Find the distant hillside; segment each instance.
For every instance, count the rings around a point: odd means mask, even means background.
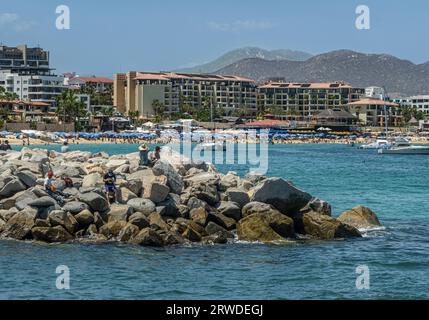
[[[429,63],[417,65],[407,60],[402,60],[390,55],[382,54],[366,54],[345,50],[339,50],[315,56],[305,61],[292,61],[284,60],[270,61],[260,58],[244,59],[219,70],[215,73],[226,75],[238,75],[254,79],[258,82],[262,82],[274,77],[283,77],[286,81],[307,82],[340,81],[344,81],[360,87],[375,86],[385,87],[390,95],[406,95],[429,94]]]
[[[303,52],[284,49],[274,50],[271,51],[255,47],[245,47],[247,48],[242,48],[231,51],[223,55],[217,59],[211,62],[193,67],[180,69],[175,71],[179,72],[190,73],[212,73],[229,65],[237,62],[244,59],[251,58],[259,58],[267,60],[280,60],[303,61],[313,56],[311,54]]]

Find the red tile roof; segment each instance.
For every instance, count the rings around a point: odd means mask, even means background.
[[[113,84],[113,80],[105,77],[77,77],[70,79],[70,81],[77,80],[79,80],[90,83],[100,83]]]
[[[352,102],[347,105],[354,106],[374,105],[385,106],[383,105],[390,106],[399,106],[399,105],[392,102],[386,101],[380,100],[382,99],[370,98],[366,98],[353,102]]]
[[[353,88],[350,84],[342,82],[336,82],[314,83],[307,83],[287,82],[267,82],[267,83],[260,85],[259,88],[300,88],[307,89],[305,88],[312,89],[326,89],[347,88]]]

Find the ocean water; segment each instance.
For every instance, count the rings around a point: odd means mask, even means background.
[[[269,147],[269,176],[279,176],[293,181],[295,185],[331,203],[335,216],[345,210],[360,204],[371,207],[378,215],[385,229],[368,232],[363,239],[303,243],[287,245],[270,245],[243,243],[209,246],[192,245],[157,249],[118,244],[54,244],[50,245],[9,241],[0,241],[0,299],[255,299],[429,299],[429,273],[429,156],[380,156],[373,150],[361,150],[345,145],[274,145]],[[79,150],[106,151],[111,154],[135,152],[137,145],[80,145],[71,147]],[[64,264],[70,269],[70,290],[56,290],[56,267]],[[369,268],[369,290],[359,290],[356,286],[356,268],[363,265]],[[244,175],[248,168],[244,165],[218,165],[222,172],[232,170]]]

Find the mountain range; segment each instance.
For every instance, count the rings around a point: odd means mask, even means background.
[[[235,62],[225,67],[218,69],[215,73],[223,75],[235,75],[250,78],[259,82],[263,82],[273,78],[281,78],[289,82],[315,82],[344,81],[359,87],[377,86],[384,87],[391,97],[424,94],[429,94],[429,62],[422,64],[415,64],[410,61],[400,59],[391,55],[383,54],[367,54],[346,50],[338,50],[310,57],[302,61],[294,61],[286,59],[269,59],[258,57],[247,58]]]
[[[295,61],[304,61],[313,56],[311,54],[304,52],[285,49],[273,50],[267,50],[256,47],[244,47],[228,52],[215,60],[204,64],[192,67],[175,70],[176,72],[189,73],[213,73],[218,70],[240,61],[244,59],[255,58],[272,61],[284,60]]]

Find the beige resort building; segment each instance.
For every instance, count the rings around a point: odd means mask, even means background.
[[[127,114],[132,111],[138,111],[141,116],[147,118],[154,117],[153,101],[157,100],[166,107],[166,112],[170,113],[179,112],[181,103],[185,102],[195,108],[199,108],[205,103],[210,103],[211,106],[222,108],[227,111],[231,111],[238,108],[246,108],[250,115],[256,115],[257,111],[257,102],[256,83],[252,80],[235,76],[208,75],[202,74],[188,74],[165,72],[158,73],[142,72],[129,72],[125,74],[116,74],[114,78],[114,104],[120,112]]]

